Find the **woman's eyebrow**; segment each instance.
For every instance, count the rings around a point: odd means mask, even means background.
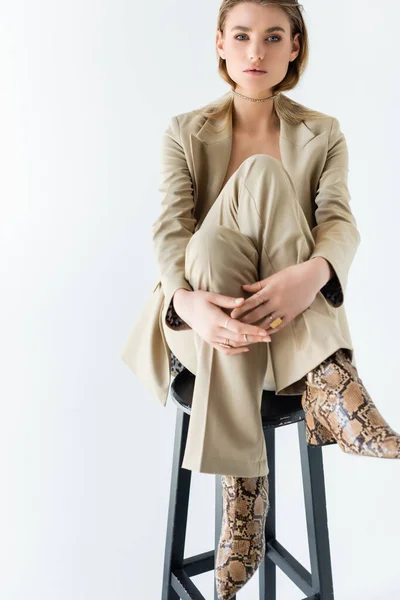
[[[271,32],[274,31],[280,31],[285,32],[285,30],[283,27],[279,26],[275,26],[265,29],[265,33]],[[231,31],[238,30],[248,31],[252,31],[251,28],[244,26],[237,25],[237,26],[232,27]]]

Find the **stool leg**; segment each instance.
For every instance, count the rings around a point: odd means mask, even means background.
[[[222,500],[222,488],[221,475],[216,474],[215,477],[215,544],[214,565],[216,559],[219,542],[222,526],[223,503]],[[215,583],[215,576],[214,578],[214,600],[218,600],[218,596]]]
[[[309,548],[312,580],[312,587],[320,600],[333,600],[334,598],[327,514],[322,448],[318,446],[309,446],[306,441],[305,421],[299,421],[298,428],[303,484]]]
[[[162,593],[161,600],[179,600],[179,597],[171,586],[171,573],[176,569],[182,567],[184,557],[191,477],[192,471],[181,468],[186,442],[190,416],[181,409],[177,409],[174,446],[170,488],[170,498],[169,502],[163,574]]]
[[[264,435],[266,443],[266,448],[268,460],[269,473],[268,475],[270,508],[267,515],[265,527],[266,554],[259,568],[259,596],[260,600],[276,600],[276,566],[274,562],[269,559],[267,555],[269,542],[276,539],[276,504],[275,481],[275,428],[264,429]]]

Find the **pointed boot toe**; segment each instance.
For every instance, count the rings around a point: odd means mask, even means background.
[[[219,600],[230,600],[251,578],[257,570],[265,555],[265,522],[269,507],[267,475],[252,478],[228,476],[222,476],[223,512],[222,528],[215,561],[215,579],[217,592]]]
[[[306,389],[302,396],[302,404],[305,415],[305,420],[307,441],[308,445],[322,445],[337,443],[343,452],[347,453],[382,458],[400,459],[400,436],[387,422],[379,412],[358,374],[355,366],[351,363],[349,355],[344,349],[340,349],[307,374]]]

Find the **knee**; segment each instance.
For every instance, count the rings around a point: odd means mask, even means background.
[[[244,160],[241,166],[245,169],[250,171],[255,170],[259,170],[261,173],[266,172],[270,173],[273,170],[279,172],[283,172],[284,170],[282,162],[274,157],[268,154],[258,153],[251,156]]]
[[[202,265],[208,269],[212,259],[213,268],[223,267],[231,261],[235,261],[237,256],[247,256],[253,262],[258,260],[258,253],[256,247],[249,237],[245,235],[239,230],[233,229],[222,225],[207,223],[207,227],[200,227],[192,236],[187,244],[185,260],[186,266],[195,265],[198,269]]]
[[[207,258],[210,256],[219,256],[227,250],[231,246],[239,232],[224,226],[216,224],[207,224],[206,228],[201,227],[193,234],[188,243],[186,249],[186,262],[191,262],[196,261],[197,264],[203,258]]]
[[[260,186],[272,184],[278,198],[279,195],[278,190],[284,194],[289,193],[295,196],[295,190],[293,181],[281,161],[269,155],[263,154],[256,154],[247,158],[242,164],[238,171],[238,175],[241,180],[245,182],[246,186],[253,191],[260,190]],[[265,200],[265,194],[258,195],[256,192],[255,197],[261,201]]]

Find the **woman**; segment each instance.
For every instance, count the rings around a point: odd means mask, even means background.
[[[358,375],[343,302],[349,270],[360,240],[347,189],[348,157],[346,141],[337,119],[296,103],[281,92],[295,88],[308,60],[308,34],[297,2],[224,0],[220,6],[216,42],[221,77],[232,87],[229,93],[206,107],[173,117],[163,137],[162,168],[162,212],[153,225],[154,246],[161,276],[139,320],[123,358],[165,404],[165,357],[171,358],[172,376],[186,366],[196,377],[188,435],[182,467],[206,473],[223,473],[224,519],[214,572],[220,599],[228,600],[250,579],[258,567],[265,553],[264,525],[268,509],[268,466],[260,413],[262,389],[273,389],[278,394],[302,394],[308,444],[338,443],[344,452],[386,458],[400,458],[400,437],[380,415]]]

